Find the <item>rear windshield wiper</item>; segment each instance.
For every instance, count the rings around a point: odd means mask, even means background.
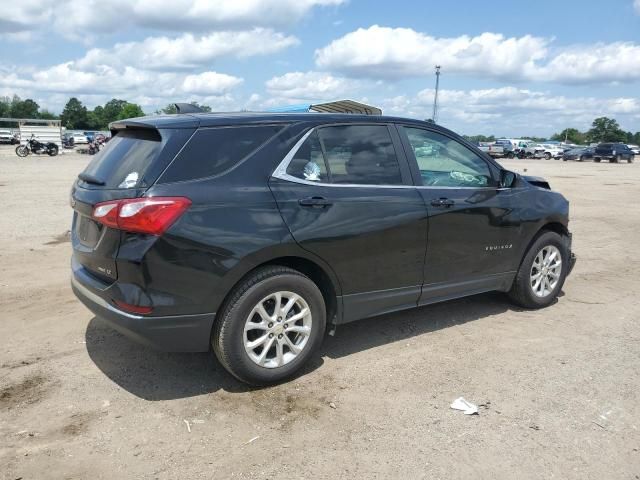
[[[79,179],[87,183],[97,185],[101,185],[99,186],[105,185],[105,181],[102,180],[92,175],[85,173],[80,173],[78,176]]]

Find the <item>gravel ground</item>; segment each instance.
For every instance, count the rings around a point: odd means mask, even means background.
[[[640,239],[640,165],[535,160],[502,161],[507,168],[545,177],[570,199],[577,265],[558,303],[542,311],[524,311],[511,306],[501,294],[488,294],[349,324],[325,341],[321,355],[298,380],[272,388],[250,390],[230,377],[210,354],[165,354],[141,347],[103,325],[73,297],[69,285],[69,188],[89,157],[72,153],[57,157],[17,158],[10,147],[0,147],[0,266],[0,475],[5,478],[317,478],[487,478],[638,479],[640,475],[640,335],[639,331]],[[467,416],[448,407],[460,395],[480,405],[479,416]]]

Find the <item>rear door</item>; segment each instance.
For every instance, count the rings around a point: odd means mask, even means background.
[[[83,268],[106,283],[116,280],[118,275],[116,261],[121,239],[121,231],[108,228],[92,219],[92,212],[95,204],[110,200],[140,197],[151,186],[193,133],[193,129],[175,129],[127,128],[116,132],[105,148],[92,158],[91,162],[79,176],[72,189],[70,202],[74,210],[72,227],[73,269]]]
[[[320,257],[333,268],[341,284],[343,295],[343,320],[348,321],[409,306],[415,306],[421,290],[427,230],[427,217],[422,198],[411,182],[410,175],[395,128],[385,124],[321,126],[309,132],[289,154],[275,172],[270,184],[282,215],[296,241],[304,248]]]
[[[429,237],[424,269],[424,285],[420,303],[428,303],[436,300],[468,293],[499,288],[509,280],[517,262],[513,253],[520,250],[516,244],[520,227],[519,216],[514,214],[514,189],[499,188],[497,169],[474,151],[455,139],[437,131],[413,126],[400,126],[399,131],[416,178],[429,215]]]

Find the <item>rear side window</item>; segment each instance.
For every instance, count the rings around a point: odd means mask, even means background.
[[[318,133],[325,156],[330,175],[331,183],[338,184],[398,185],[402,184],[402,180],[398,161],[387,125],[347,125],[319,128]]]
[[[161,181],[165,183],[203,178],[219,175],[237,164],[255,151],[267,141],[278,133],[283,128],[282,124],[262,126],[224,127],[199,129],[179,154],[162,176]]]
[[[325,162],[317,133],[314,130],[296,152],[293,159],[290,162],[287,168],[287,174],[308,181],[326,183],[328,182],[328,176]]]
[[[157,130],[149,129],[127,129],[118,132],[107,144],[105,148],[94,157],[83,172],[104,182],[104,188],[133,188],[139,186],[146,170],[158,156],[164,145],[163,139]]]

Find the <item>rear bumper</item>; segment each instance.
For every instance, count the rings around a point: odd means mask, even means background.
[[[126,336],[144,344],[160,350],[174,352],[201,352],[208,351],[210,347],[210,336],[215,314],[180,315],[159,317],[135,315],[119,310],[106,299],[100,296],[100,292],[95,290],[81,282],[74,271],[71,281],[72,290],[81,302],[98,317],[104,320],[113,328]]]

